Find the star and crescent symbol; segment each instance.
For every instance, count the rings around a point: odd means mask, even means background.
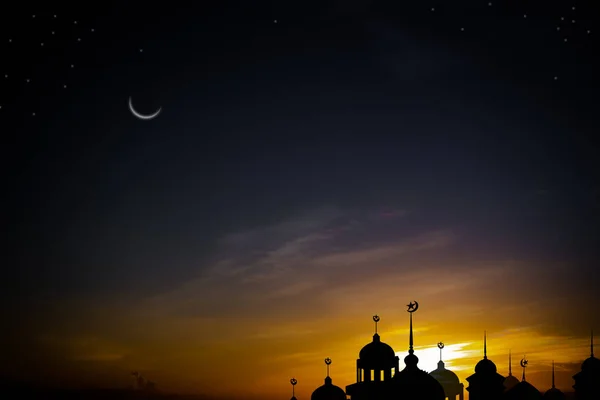
[[[443,349],[445,346],[443,342],[439,342],[437,345],[437,346],[439,349]]]
[[[326,365],[330,365],[332,362],[332,360],[328,357],[324,360]]]
[[[520,362],[521,367],[526,368],[528,365],[528,360],[525,358],[523,358]]]
[[[291,377],[290,382],[293,386],[297,384],[297,380],[296,378],[292,378]]]
[[[375,322],[379,322],[380,321],[380,317],[377,315],[375,315],[374,314],[373,319]]]
[[[418,310],[419,305],[417,301],[412,301],[406,306],[408,307],[407,311],[410,313],[412,313]]]

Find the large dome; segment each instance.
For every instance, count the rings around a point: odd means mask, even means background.
[[[497,372],[497,368],[495,364],[490,360],[485,357],[485,358],[478,362],[475,367],[475,373],[490,374],[495,373]]]
[[[447,369],[445,369],[445,365],[443,361],[438,361],[438,368],[429,374],[434,377],[437,381],[443,384],[459,384],[460,381],[457,375],[453,372]]]
[[[566,396],[563,392],[556,388],[552,388],[545,392],[545,393],[543,397],[544,400],[566,400]]]
[[[373,367],[374,370],[378,367],[387,367],[393,364],[396,358],[395,352],[388,344],[381,342],[379,335],[375,334],[373,337],[373,341],[362,348],[359,353],[359,358],[363,367]]]
[[[346,400],[346,394],[343,389],[339,387],[332,384],[332,380],[329,376],[325,378],[325,383],[314,391],[311,396],[311,400]]]

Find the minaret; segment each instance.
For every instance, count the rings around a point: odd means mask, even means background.
[[[512,376],[512,362],[511,349],[509,349],[509,376]]]
[[[418,302],[414,301],[407,305],[410,316],[409,335],[409,347],[408,354],[404,360],[407,368],[412,368],[416,369],[418,362],[418,357],[414,355],[414,349],[413,326],[413,313],[418,310]]]
[[[594,356],[594,345],[593,338],[594,340],[593,328],[591,331],[591,340],[590,344],[591,346],[591,350],[590,357],[593,358]]]
[[[552,360],[552,389],[555,389],[555,369],[554,360]]]

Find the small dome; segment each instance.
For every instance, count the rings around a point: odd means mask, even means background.
[[[516,376],[511,375],[508,375],[504,381],[504,385],[507,390],[509,390],[521,382],[515,377]]]
[[[545,393],[543,397],[544,400],[566,400],[566,396],[563,392],[556,388],[552,388],[545,392]]]
[[[438,368],[430,373],[435,379],[439,382],[443,384],[459,384],[460,381],[457,375],[453,372],[445,368],[445,363],[442,361],[438,361]]]
[[[339,387],[332,384],[332,380],[329,376],[325,378],[325,383],[314,391],[311,396],[311,400],[346,400],[346,394],[343,389]]]
[[[506,392],[505,398],[508,399],[531,400],[543,400],[542,393],[529,383],[525,381],[521,381],[515,386],[511,389]]]
[[[373,337],[373,341],[362,348],[359,353],[359,360],[366,365],[377,367],[376,366],[388,367],[387,366],[396,359],[396,355],[392,347],[385,343],[381,342],[379,334],[375,334]]]
[[[495,364],[490,360],[486,358],[484,358],[476,364],[475,369],[475,373],[488,374],[492,374],[497,372],[497,368]]]

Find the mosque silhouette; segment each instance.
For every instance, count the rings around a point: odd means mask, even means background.
[[[392,347],[381,341],[376,327],[381,317],[374,315],[375,333],[372,341],[361,349],[356,364],[356,382],[347,386],[345,391],[332,383],[332,379],[329,375],[330,358],[326,358],[327,374],[323,385],[314,390],[311,396],[312,400],[464,400],[464,385],[455,373],[445,368],[441,355],[444,344],[439,342],[440,358],[437,369],[429,373],[418,368],[418,357],[414,354],[413,343],[413,324],[412,315],[419,307],[418,301],[413,301],[407,306],[410,317],[409,342],[408,354],[404,359],[405,367],[400,371],[399,359]],[[505,377],[497,372],[497,367],[487,356],[487,336],[484,331],[484,358],[475,365],[474,374],[466,378],[468,385],[466,389],[469,393],[470,400],[568,400],[568,396],[555,387],[554,376],[554,361],[552,365],[552,387],[543,394],[526,380],[525,372],[528,362],[524,357],[520,362],[523,372],[520,380],[512,375],[512,356],[509,350],[509,375]],[[573,376],[575,384],[573,385],[575,400],[600,400],[600,360],[594,356],[593,330],[590,343],[591,356],[583,362],[580,372]],[[292,377],[292,400],[296,400],[294,387],[299,382]]]

